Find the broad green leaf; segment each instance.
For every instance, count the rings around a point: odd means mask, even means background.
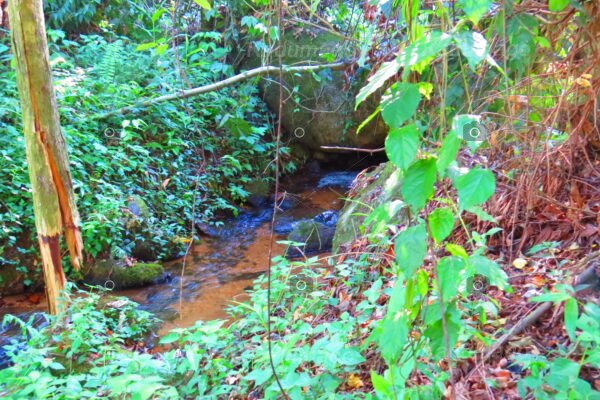
[[[476,25],[485,14],[490,8],[492,4],[492,0],[458,0],[458,7],[462,9],[469,20],[471,20]]]
[[[381,108],[382,117],[388,126],[393,129],[398,128],[406,121],[413,116],[421,99],[418,85],[409,83],[394,83],[386,92],[382,97]]]
[[[385,147],[386,153],[390,161],[400,168],[404,170],[409,167],[416,155],[419,143],[420,135],[417,127],[413,124],[390,131],[385,142]]]
[[[567,293],[561,292],[549,292],[534,297],[530,299],[530,301],[535,302],[550,302],[559,303],[567,300],[572,297]]]
[[[392,383],[387,380],[382,376],[377,374],[375,371],[371,370],[370,375],[371,373],[371,380],[374,390],[375,388],[376,393],[380,398],[384,399],[393,398],[394,392],[393,394]]]
[[[460,209],[467,209],[471,207],[480,205],[487,201],[492,196],[495,191],[495,177],[491,171],[476,167],[467,173],[456,178],[454,182],[454,185],[458,192],[459,202]]]
[[[428,326],[424,333],[424,336],[430,339],[431,353],[438,358],[443,358],[446,353],[446,343],[442,320],[440,319]],[[448,337],[449,346],[452,351],[458,339],[461,330],[461,326],[451,318],[448,318],[448,313],[446,313],[446,326]]]
[[[364,357],[363,357],[358,349],[350,347],[344,347],[337,352],[337,359],[340,364],[350,366],[359,364],[365,361]]]
[[[406,80],[411,70],[411,67],[428,59],[436,56],[450,44],[452,38],[449,34],[438,31],[432,31],[427,35],[419,39],[401,51],[397,58],[399,65],[404,68],[401,79]]]
[[[421,38],[401,51],[395,60],[383,63],[374,75],[370,77],[367,84],[361,89],[356,97],[356,108],[370,95],[383,86],[388,79],[397,74],[401,67],[404,67],[402,78],[406,80],[410,72],[410,67],[427,59],[436,56],[450,44],[452,36],[438,31],[431,31],[428,35]]]
[[[549,10],[553,12],[559,12],[563,10],[569,5],[570,1],[571,0],[549,0]]]
[[[407,169],[401,192],[406,203],[412,206],[416,210],[422,209],[434,192],[434,184],[436,180],[436,159],[430,158],[418,160]]]
[[[486,277],[490,285],[495,286],[503,290],[509,287],[508,282],[508,276],[500,266],[495,262],[486,257],[478,255],[474,255],[469,257],[468,261],[471,268],[471,275],[480,275]]]
[[[489,54],[489,47],[488,43],[481,33],[466,31],[465,32],[461,32],[454,35],[454,39],[457,46],[467,59],[469,65],[472,70],[475,70],[477,66],[481,61],[486,60]]]
[[[446,251],[448,251],[451,255],[456,256],[463,258],[468,258],[468,254],[466,250],[462,246],[455,244],[451,243],[447,243],[445,247],[446,247]]]
[[[161,338],[160,341],[161,344],[167,344],[172,343],[178,340],[182,336],[178,333],[174,332],[170,332]]]
[[[448,167],[456,158],[461,143],[461,139],[455,132],[451,131],[444,139],[438,155],[437,164],[437,169],[440,176],[443,177],[446,175],[446,171]]]
[[[564,312],[564,320],[565,328],[571,340],[575,340],[575,332],[578,316],[578,307],[577,300],[573,298],[569,298],[565,303]]]
[[[211,10],[212,8],[212,7],[208,0],[194,0],[194,2],[204,9],[207,10]]]
[[[463,258],[452,256],[447,256],[440,259],[437,266],[442,295],[442,299],[444,302],[454,297],[458,294],[459,288],[466,280],[467,276],[465,272],[465,262]]]
[[[447,208],[437,208],[428,216],[429,227],[431,235],[436,243],[442,242],[445,238],[449,236],[452,231],[454,227],[455,222],[453,213],[451,209]]]
[[[392,61],[383,63],[379,68],[374,75],[373,75],[368,79],[368,83],[360,90],[356,97],[356,102],[355,109],[370,95],[376,91],[383,86],[386,81],[393,76],[398,72],[401,66],[397,60],[392,60]]]
[[[422,264],[427,252],[427,235],[425,223],[421,223],[421,224],[408,228],[398,234],[395,243],[395,248],[396,260],[401,271],[408,277],[412,275]]]
[[[400,356],[407,341],[408,333],[407,315],[393,316],[387,315],[381,323],[381,333],[379,339],[379,346],[381,350],[381,354],[388,364],[394,363]]]

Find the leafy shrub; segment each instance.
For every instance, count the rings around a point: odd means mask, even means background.
[[[195,87],[217,80],[232,73],[232,68],[218,61],[228,50],[219,46],[221,35],[208,33],[196,34],[177,49],[182,61],[176,61],[175,49],[171,48],[160,54],[155,49],[136,51],[136,44],[126,37],[106,38],[98,35],[80,36],[76,42],[65,40],[63,35],[52,30],[51,58],[63,130],[68,143],[74,187],[82,220],[82,231],[86,253],[92,258],[130,255],[141,243],[152,248],[154,257],[160,259],[175,257],[182,250],[193,220],[211,222],[223,212],[237,213],[236,203],[244,202],[248,194],[244,189],[245,183],[273,170],[274,145],[271,139],[269,115],[252,82],[189,99],[140,110],[123,115],[101,118],[97,115],[134,103],[141,98],[173,93],[182,88],[182,73]],[[0,255],[3,263],[25,265],[32,263],[31,258],[17,258],[14,249],[28,255],[35,251],[33,221],[23,143],[20,134],[20,119],[13,74],[8,64],[11,57],[4,55],[1,94],[7,101],[0,106],[0,125],[6,133],[1,138],[0,179],[11,184],[0,187],[2,224],[0,235]],[[130,204],[138,197],[147,205],[147,214],[141,217],[133,215]],[[191,214],[196,203],[196,216]]]

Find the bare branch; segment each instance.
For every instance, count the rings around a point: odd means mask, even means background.
[[[95,119],[103,119],[107,117],[128,112],[160,103],[187,98],[210,92],[219,90],[223,88],[251,78],[277,72],[281,69],[277,66],[263,66],[246,71],[221,81],[176,93],[145,100],[141,101],[129,106],[102,114],[98,114],[90,118]],[[329,68],[333,70],[342,70],[352,63],[350,62],[338,62],[336,63],[289,67],[284,66],[282,70],[286,73],[313,72]]]

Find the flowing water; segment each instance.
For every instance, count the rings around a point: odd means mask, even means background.
[[[168,263],[164,266],[171,278],[167,282],[136,289],[115,291],[115,295],[126,296],[139,303],[141,308],[154,313],[165,322],[162,327],[161,333],[174,327],[184,327],[193,325],[195,321],[227,318],[226,305],[232,301],[243,301],[246,297],[245,290],[251,286],[253,280],[267,270],[270,232],[273,205],[267,201],[263,206],[243,209],[238,216],[227,221],[208,236],[203,236],[199,244],[194,246],[188,254],[183,271],[183,259]],[[278,201],[280,205],[275,226],[275,241],[284,239],[296,221],[314,217],[326,210],[340,210],[344,195],[357,172],[333,171],[325,174],[297,176],[283,184]],[[45,309],[45,301],[41,295],[22,295],[5,298],[4,304],[0,309],[0,315],[10,313],[25,318]],[[0,346],[8,343],[20,332],[14,325],[0,329]],[[284,254],[285,245],[275,243],[273,255]],[[181,314],[179,308],[180,294],[182,298]],[[4,358],[0,349],[0,366]],[[38,317],[40,323],[44,320]]]

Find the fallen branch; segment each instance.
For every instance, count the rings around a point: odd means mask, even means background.
[[[385,151],[385,148],[377,148],[373,149],[365,148],[343,147],[339,146],[320,146],[321,150],[322,149],[328,150],[345,151],[366,152],[371,154],[371,155],[376,152],[380,152]]]
[[[280,67],[276,66],[263,66],[246,71],[221,81],[176,93],[141,101],[129,106],[105,113],[92,116],[91,119],[102,119],[111,116],[124,113],[154,105],[159,103],[188,98],[210,92],[219,90],[223,88],[253,77],[265,75],[279,71]],[[342,70],[352,63],[350,62],[339,62],[335,63],[294,67],[286,66],[283,67],[283,72],[288,73],[313,72],[329,68],[333,70]]]
[[[484,364],[492,355],[506,344],[510,338],[518,334],[535,323],[540,317],[552,308],[553,302],[546,302],[538,305],[525,317],[516,324],[506,333],[499,338],[485,353],[478,363],[480,365]],[[600,260],[600,252],[595,252],[585,257],[573,265],[571,269],[575,271],[587,265],[585,270],[577,275],[573,280],[573,286],[587,284],[594,280],[598,279],[596,270],[598,266],[596,262]],[[584,286],[576,289],[576,293],[587,289],[589,285]],[[475,366],[467,375],[466,379],[476,370]]]

